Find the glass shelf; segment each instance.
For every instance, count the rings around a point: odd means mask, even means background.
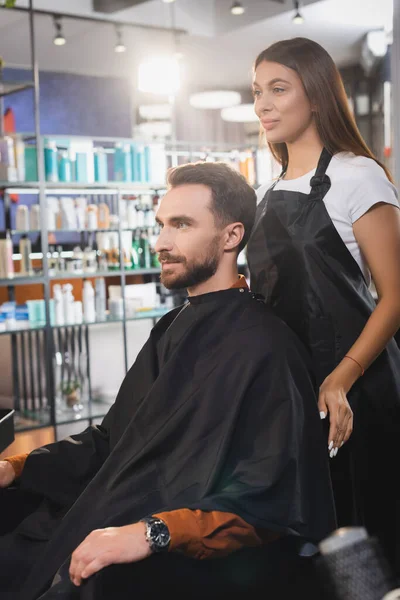
[[[171,308],[166,309],[161,309],[138,310],[134,316],[130,317],[126,317],[125,321],[131,321],[149,319],[155,319],[160,318],[170,311]],[[107,314],[106,319],[89,322],[84,321],[81,323],[69,323],[61,325],[53,324],[51,325],[52,329],[58,329],[66,327],[71,327],[89,325],[87,326],[101,325],[113,323],[122,323],[125,319],[118,318],[114,318]],[[12,329],[0,329],[0,335],[5,335],[16,334],[25,332],[40,331],[46,328],[46,322],[38,322],[27,325],[25,323],[23,326]]]
[[[132,275],[160,274],[160,268],[150,268],[148,269],[130,269],[112,271],[88,273],[77,274],[73,273],[64,273],[55,275],[50,277],[50,281],[66,280],[71,279],[87,279],[101,277],[113,277],[120,276],[125,272],[125,276]]]
[[[44,182],[45,192],[49,194],[66,194],[70,193],[77,194],[85,194],[89,192],[91,194],[117,194],[119,191],[133,194],[137,193],[153,191],[166,190],[166,183],[161,183],[112,182],[96,183],[66,182],[60,182],[56,183],[50,182]],[[40,182],[13,182],[4,180],[0,182],[0,188],[7,189],[8,193],[28,194],[39,193]]]
[[[57,426],[93,419],[103,418],[109,410],[117,395],[117,391],[114,396],[109,402],[93,400],[90,402],[83,402],[84,408],[79,412],[75,412],[71,409],[61,410],[57,405],[56,410],[55,426]],[[23,411],[22,413],[16,412],[14,418],[14,427],[16,433],[34,429],[38,429],[52,426],[50,412],[47,408],[37,411]]]
[[[23,235],[34,234],[38,234],[42,232],[39,230],[11,230],[11,235]]]
[[[8,286],[23,285],[44,284],[44,278],[42,275],[38,275],[26,276],[15,275],[14,277],[0,278],[0,287]]]
[[[8,335],[18,333],[33,331],[39,331],[44,329],[45,327],[45,323],[41,322],[37,322],[39,323],[33,323],[28,325],[24,324],[22,327],[18,327],[11,329],[0,330],[0,335]]]
[[[100,277],[108,277],[121,276],[122,272],[121,270],[111,271],[103,272],[97,271],[93,273],[81,273],[79,274],[66,272],[49,277],[50,281],[54,281],[76,279],[88,279]]]
[[[29,81],[21,82],[14,82],[0,81],[0,97],[1,97],[21,91],[35,87],[34,86],[34,82]]]

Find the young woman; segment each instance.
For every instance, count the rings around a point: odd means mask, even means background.
[[[269,186],[262,186],[258,191],[259,201],[255,227],[247,247],[252,291],[263,294],[267,303],[300,337],[311,352],[319,394],[319,411],[328,431],[327,450],[330,454],[333,484],[339,525],[364,525],[370,534],[378,535],[390,559],[399,568],[400,526],[399,500],[395,490],[400,467],[400,349],[394,338],[400,326],[400,213],[396,190],[387,169],[375,158],[360,135],[350,111],[340,75],[331,57],[320,45],[308,39],[297,38],[278,42],[262,52],[255,62],[253,87],[255,108],[271,151],[283,168],[279,179]],[[370,292],[371,275],[378,294],[377,303]]]

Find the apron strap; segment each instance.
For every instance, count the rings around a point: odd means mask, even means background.
[[[322,199],[330,188],[331,184],[330,179],[326,172],[332,158],[332,154],[324,147],[320,156],[318,164],[315,175],[310,179],[311,191],[308,200]]]

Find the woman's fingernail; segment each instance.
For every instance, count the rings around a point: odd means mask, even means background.
[[[341,448],[344,444],[344,441],[342,441],[340,446]]]
[[[335,456],[335,452],[333,448],[330,452],[330,458],[333,458]]]
[[[331,449],[332,451],[333,445],[333,441],[331,441],[328,447],[329,452]]]
[[[336,456],[338,452],[339,447],[338,449],[337,446],[334,450],[334,456]]]
[[[323,411],[320,412],[320,417],[321,419],[325,419],[326,417],[326,413]]]

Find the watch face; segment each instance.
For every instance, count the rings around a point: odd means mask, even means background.
[[[164,548],[169,545],[170,540],[170,536],[169,531],[166,525],[161,521],[154,521],[151,525],[151,531],[150,536],[153,543],[156,547],[160,548]]]

